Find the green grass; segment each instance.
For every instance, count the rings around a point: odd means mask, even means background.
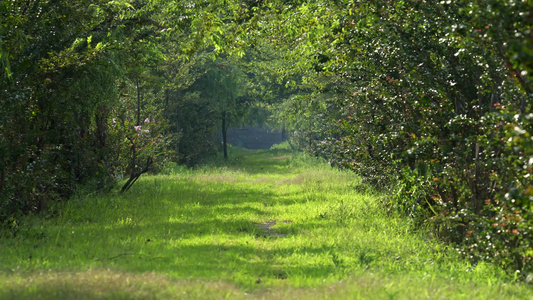
[[[60,212],[59,216],[46,220],[36,217],[26,217],[11,230],[4,231],[0,240],[0,299],[72,299],[170,299],[226,299],[410,299],[417,298],[488,299],[527,299],[533,296],[533,289],[487,264],[471,265],[442,244],[432,239],[428,233],[410,231],[407,220],[387,215],[380,206],[379,195],[366,192],[355,175],[330,168],[322,161],[283,149],[256,152],[231,147],[230,162],[213,161],[204,167],[193,170],[178,167],[166,169],[167,175],[145,176],[126,194],[75,196]]]

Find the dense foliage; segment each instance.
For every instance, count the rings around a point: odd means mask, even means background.
[[[0,147],[2,154],[0,184],[0,219],[4,220],[15,213],[43,210],[53,203],[70,195],[77,183],[92,181],[103,187],[107,169],[115,167],[115,161],[104,153],[117,151],[109,148],[117,141],[108,141],[107,127],[111,109],[120,92],[115,82],[121,71],[117,66],[121,54],[116,50],[119,42],[107,43],[116,39],[120,32],[109,35],[106,29],[110,27],[125,27],[129,7],[120,5],[112,6],[86,5],[85,1],[2,1],[0,10],[1,30],[0,37],[3,68],[0,86],[0,113],[2,120],[0,124]]]
[[[306,113],[312,120],[300,120],[298,133],[307,137],[309,151],[327,158],[332,165],[353,170],[362,175],[369,182],[383,188],[395,187],[391,204],[395,209],[408,215],[419,225],[426,224],[435,229],[442,237],[458,244],[461,251],[476,261],[483,260],[494,261],[511,270],[533,272],[532,186],[531,105],[532,3],[525,1],[447,1],[435,3],[412,1],[308,1],[302,4],[279,5],[285,27],[275,33],[294,43],[291,48],[308,55],[300,64],[316,71],[314,76],[302,79],[302,84],[314,83],[317,93],[293,100],[284,111],[289,113],[303,106],[309,109]],[[335,112],[342,115],[335,119]]]
[[[48,211],[67,198],[82,184],[91,189],[104,190],[117,179],[130,178],[122,190],[127,190],[143,172],[155,169],[158,163],[169,159],[180,135],[167,129],[171,119],[164,109],[170,107],[168,95],[174,90],[186,87],[190,82],[178,82],[188,74],[190,63],[186,59],[213,43],[213,32],[220,31],[209,11],[218,8],[221,3],[197,7],[187,2],[165,1],[5,1],[0,1],[0,60],[1,66],[0,101],[0,221],[10,220],[22,213]],[[206,24],[205,19],[213,19],[212,23]]]

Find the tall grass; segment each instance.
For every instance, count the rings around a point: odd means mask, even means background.
[[[515,281],[514,277],[483,263],[473,266],[425,232],[412,232],[405,220],[387,214],[380,205],[379,194],[360,188],[360,180],[352,174],[332,169],[323,161],[281,148],[265,151],[253,151],[231,147],[229,162],[217,159],[198,169],[187,169],[177,166],[169,166],[163,175],[145,176],[126,194],[115,192],[103,195],[80,195],[74,198],[59,211],[59,216],[45,220],[31,215],[0,234],[0,298],[140,298],[266,298],[270,299],[303,298],[445,298],[484,299],[488,298],[525,299],[533,295],[531,287]]]

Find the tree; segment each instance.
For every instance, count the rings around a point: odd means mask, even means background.
[[[228,60],[219,59],[208,64],[205,73],[191,86],[191,91],[198,93],[200,97],[208,99],[210,109],[205,109],[218,116],[220,123],[221,133],[223,141],[223,150],[224,158],[228,159],[227,146],[227,130],[231,122],[243,117],[246,107],[246,102],[245,94],[246,90],[245,83],[245,75],[238,67]]]
[[[0,220],[5,220],[17,214],[33,211],[44,211],[55,202],[68,198],[77,184],[95,180],[100,186],[106,179],[105,160],[102,154],[109,151],[106,142],[106,107],[110,106],[118,93],[113,81],[120,72],[117,67],[120,63],[113,48],[119,43],[115,41],[116,36],[109,35],[109,29],[127,22],[130,9],[126,3],[102,4],[97,3],[91,4],[84,1],[56,1],[50,2],[28,1],[1,1],[0,37],[3,69],[0,84],[0,113],[3,119],[0,128],[0,146],[2,150],[0,194]]]

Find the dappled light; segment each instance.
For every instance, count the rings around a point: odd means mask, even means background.
[[[406,295],[413,295],[417,292],[434,293],[434,287],[454,279],[458,284],[446,289],[451,296],[470,285],[483,284],[486,277],[506,278],[499,270],[486,267],[479,276],[472,273],[473,267],[427,233],[406,231],[406,220],[385,214],[379,204],[379,192],[362,194],[351,187],[360,179],[354,174],[333,169],[325,163],[298,153],[253,152],[234,148],[230,153],[239,163],[231,162],[174,175],[160,175],[142,178],[132,189],[132,194],[119,194],[79,196],[71,200],[56,219],[48,220],[26,218],[15,236],[3,238],[0,258],[4,271],[0,276],[5,283],[0,286],[0,297],[7,295],[32,298],[38,295],[50,298],[59,295],[91,299],[98,295],[142,298],[151,291],[156,298],[181,298],[183,293],[200,298],[217,298],[219,292],[237,299],[246,295],[261,299],[265,297],[294,298],[312,294],[307,288],[315,288],[323,296],[339,296],[360,293],[371,296],[371,287],[384,288],[390,280],[398,285],[397,290]],[[496,282],[487,290],[476,290],[480,298],[487,296],[496,288],[506,295],[510,291]],[[273,172],[269,167],[271,160],[279,163],[276,167],[287,172]],[[413,280],[420,286],[415,290],[409,290]],[[352,282],[363,290],[356,289],[347,282]],[[380,276],[386,276],[388,280],[376,280]],[[371,281],[370,287],[360,282]],[[230,182],[219,178],[235,178]]]

